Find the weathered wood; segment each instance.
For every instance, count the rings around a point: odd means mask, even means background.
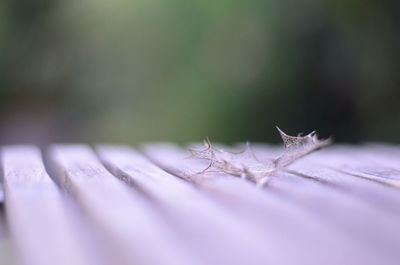
[[[85,248],[81,244],[70,221],[72,217],[67,214],[62,195],[56,186],[47,174],[41,159],[40,151],[37,148],[28,146],[11,146],[3,148],[2,153],[2,164],[4,181],[6,208],[9,229],[21,258],[22,264],[36,265],[71,264],[84,265],[91,264],[92,260],[84,253]]]
[[[373,168],[375,172],[386,170],[377,164],[373,165],[361,158],[358,154],[368,155],[368,149],[343,147],[329,148],[320,152],[312,154],[291,166],[287,172],[292,174],[281,173],[274,177],[268,187],[279,189],[287,196],[291,196],[301,205],[316,213],[321,214],[324,218],[358,238],[374,247],[375,251],[379,251],[396,260],[400,260],[398,249],[400,242],[400,221],[399,217],[400,203],[399,197],[400,193],[391,188],[369,180],[344,173],[340,167],[355,165],[352,161],[356,158],[358,169],[362,170],[361,166]],[[276,148],[257,146],[256,153],[257,157],[264,159],[276,152]],[[338,157],[343,160],[338,163]],[[327,164],[331,166],[323,166]]]
[[[257,265],[272,264],[298,265],[327,264],[397,265],[400,258],[400,163],[400,147],[379,144],[358,146],[336,145],[307,156],[273,176],[267,186],[260,189],[249,181],[229,175],[213,172],[196,174],[209,166],[206,160],[186,159],[188,151],[173,144],[154,144],[143,147],[144,155],[127,146],[98,146],[95,153],[90,147],[79,145],[53,145],[46,153],[44,161],[38,148],[30,146],[9,146],[2,149],[0,167],[4,176],[5,200],[4,204],[12,238],[1,238],[2,223],[0,218],[0,264],[15,265],[9,253],[9,241],[14,243],[24,263],[30,265],[43,264],[154,265],[161,264],[194,265],[208,264],[229,265],[253,264]],[[260,160],[279,156],[282,150],[274,146],[260,144],[253,147]],[[61,191],[58,186],[67,191],[70,196]]]
[[[269,187],[280,190],[285,196],[290,197],[308,210],[319,215],[326,220],[360,241],[360,244],[369,244],[378,252],[387,253],[386,255],[399,259],[398,246],[400,242],[400,229],[399,219],[396,219],[391,216],[386,214],[378,209],[374,209],[364,202],[346,193],[319,182],[315,182],[298,176],[284,173],[280,173],[270,182]]]
[[[351,175],[355,177],[367,179],[390,187],[400,189],[400,171],[396,168],[397,166],[395,162],[396,156],[386,156],[382,158],[382,152],[380,149],[376,148],[371,149],[366,147],[352,148],[349,146],[341,146],[339,145],[330,149],[330,152],[323,152],[324,156],[319,157],[318,160],[325,165],[329,166],[339,172]],[[326,158],[322,162],[322,157]]]
[[[392,188],[375,181],[359,176],[358,173],[354,174],[348,173],[342,170],[340,165],[327,165],[326,160],[332,159],[329,153],[323,152],[320,153],[314,154],[300,162],[293,165],[288,172],[300,176],[313,179],[320,182],[331,184],[334,188],[339,189],[348,194],[362,199],[376,209],[384,211],[386,215],[393,215],[395,219],[400,217],[400,192]],[[336,153],[337,157],[341,153]]]
[[[283,240],[282,234],[272,227],[263,226],[267,229],[258,229],[243,220],[240,215],[229,213],[226,208],[221,207],[192,185],[165,172],[133,150],[125,147],[103,147],[98,148],[99,156],[110,170],[122,180],[143,190],[161,206],[163,212],[167,213],[167,218],[171,219],[182,237],[192,250],[198,254],[207,264],[299,264],[299,259],[305,253],[296,253],[298,249],[291,249],[288,241]],[[292,255],[286,255],[287,250],[291,250]]]
[[[400,214],[400,192],[392,187],[388,186],[383,183],[359,175],[359,172],[350,173],[343,170],[345,168],[350,166],[354,159],[358,165],[358,169],[372,168],[376,171],[380,169],[382,171],[386,171],[382,165],[372,163],[368,160],[364,160],[354,154],[366,153],[366,149],[359,146],[349,146],[347,147],[339,145],[322,150],[312,154],[293,164],[287,171],[293,174],[317,181],[344,191],[349,194],[360,198],[375,207],[386,211],[386,214],[391,214],[398,217]],[[257,156],[261,160],[270,158],[278,155],[282,151],[273,146],[263,145],[254,145],[253,149]],[[373,150],[369,149],[373,156],[377,152],[381,152],[380,147]],[[351,154],[348,153],[351,149]]]
[[[365,182],[372,182],[365,179],[356,178],[350,175],[345,176],[341,173],[325,167],[318,162],[320,158],[324,161],[333,159],[343,153],[328,149],[323,153],[317,153],[293,165],[291,170],[286,170],[293,174],[281,173],[273,178],[268,187],[279,189],[287,196],[292,196],[299,204],[310,208],[311,211],[322,215],[325,219],[337,224],[341,228],[346,230],[351,234],[359,238],[364,242],[369,243],[376,249],[386,253],[387,255],[400,260],[398,249],[398,245],[400,245],[400,220],[398,213],[400,206],[399,201],[392,203],[391,211],[387,211],[371,202],[365,197],[356,196],[350,192],[354,189],[360,190],[359,186],[361,183],[361,191],[365,186]],[[375,183],[371,183],[375,186],[369,188],[376,193],[383,187],[381,197],[394,190]],[[269,152],[265,148],[263,156],[267,156]],[[263,157],[262,153],[258,149],[258,157]],[[381,168],[375,166],[376,171]],[[400,195],[396,191],[395,195]],[[380,230],[375,228],[380,226]]]
[[[253,210],[252,218],[262,221],[280,231],[283,237],[291,238],[293,244],[301,247],[300,249],[308,254],[299,259],[307,264],[319,263],[326,264],[330,263],[335,264],[382,264],[396,264],[395,260],[385,252],[379,251],[375,248],[350,235],[338,225],[325,220],[317,213],[305,210],[303,206],[296,202],[296,198],[281,193],[278,189],[258,190],[251,184],[240,179],[223,174],[219,175],[210,173],[193,176],[193,172],[199,172],[209,165],[198,160],[183,160],[187,153],[172,145],[147,145],[144,149],[148,156],[165,170],[195,183],[201,187],[212,192],[221,198],[226,199],[233,209],[239,211],[239,205],[243,206],[241,210],[247,214]],[[303,195],[307,194],[306,188]]]
[[[383,167],[392,170],[393,174],[396,179],[400,179],[400,166],[399,162],[400,152],[400,146],[396,146],[392,145],[391,146],[382,144],[366,144],[362,146],[347,146],[355,152],[367,163],[372,162],[382,166]]]
[[[111,253],[115,259],[113,264],[176,264],[187,265],[200,263],[190,253],[189,249],[177,239],[160,215],[145,197],[143,193],[126,185],[108,172],[98,160],[92,150],[85,146],[74,145],[70,146],[52,146],[49,153],[49,162],[55,169],[56,176],[60,184],[64,188],[72,195],[94,225],[104,233],[104,238],[108,241]]]

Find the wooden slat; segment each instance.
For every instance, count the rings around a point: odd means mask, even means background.
[[[146,154],[154,161],[169,172],[193,182],[205,189],[210,191],[224,199],[228,198],[230,204],[234,204],[238,211],[238,204],[254,211],[253,218],[274,219],[275,224],[274,229],[287,230],[293,232],[293,242],[308,255],[300,259],[307,264],[329,263],[336,264],[380,264],[384,263],[391,264],[396,264],[392,258],[384,253],[375,249],[368,244],[364,244],[359,240],[349,235],[339,227],[325,221],[316,214],[307,211],[290,197],[280,196],[272,190],[262,191],[257,189],[251,184],[240,179],[226,175],[204,174],[190,177],[188,173],[198,172],[207,167],[208,163],[203,163],[198,160],[183,160],[187,153],[173,145],[147,145],[144,149]]]
[[[299,264],[298,260],[307,255],[298,251],[296,246],[286,239],[275,229],[269,226],[269,222],[264,222],[264,229],[258,229],[243,221],[240,215],[231,214],[224,208],[213,202],[210,198],[190,184],[169,174],[157,167],[132,149],[125,147],[103,147],[98,148],[99,155],[107,167],[124,181],[132,185],[138,186],[151,196],[157,202],[173,221],[182,237],[201,258],[208,264]],[[286,255],[287,250],[291,250],[292,255]]]
[[[301,162],[293,164],[288,172],[320,181],[328,183],[339,189],[340,189],[351,195],[358,197],[362,199],[373,207],[379,210],[385,211],[385,215],[393,215],[395,219],[400,217],[400,192],[392,188],[375,181],[357,175],[357,173],[351,174],[345,172],[338,166],[326,164],[326,160],[330,160],[330,155],[325,152],[321,152],[306,158]]]
[[[391,186],[385,184],[360,175],[355,169],[354,162],[358,164],[358,168],[362,168],[362,164],[366,168],[372,168],[376,171],[386,171],[386,169],[380,165],[361,158],[355,154],[365,152],[364,148],[357,146],[344,146],[338,145],[311,154],[303,158],[289,167],[286,171],[307,178],[332,186],[345,191],[350,194],[360,198],[377,208],[386,210],[386,214],[394,215],[398,217],[400,214],[400,192]],[[281,148],[277,148],[273,146],[259,144],[257,145],[252,145],[254,151],[259,159],[264,160],[272,157],[276,157],[282,152]],[[346,167],[349,168],[353,163],[353,173],[345,171]]]
[[[391,215],[386,214],[378,209],[374,208],[362,201],[340,190],[325,185],[325,184],[285,173],[275,175],[275,179],[270,182],[269,187],[280,190],[286,196],[291,198],[312,212],[318,213],[322,218],[345,231],[349,234],[360,240],[360,243],[371,245],[375,251],[380,252],[389,257],[399,259],[398,247],[400,244],[400,220],[395,218]]]
[[[393,207],[391,212],[386,211],[362,198],[355,196],[349,192],[357,186],[360,192],[360,183],[360,179],[354,177],[349,175],[344,179],[343,173],[330,171],[331,175],[324,175],[327,171],[325,167],[320,165],[317,161],[324,160],[335,161],[335,157],[341,157],[344,152],[337,152],[334,148],[327,151],[315,153],[307,158],[299,161],[292,166],[293,169],[287,171],[294,174],[282,173],[275,175],[269,184],[269,188],[274,188],[279,190],[287,196],[292,198],[301,205],[313,212],[318,213],[328,221],[347,231],[350,234],[360,239],[364,243],[369,243],[375,250],[383,253],[383,254],[396,260],[400,260],[400,255],[397,248],[400,244],[400,219],[397,214],[400,207],[400,203]],[[258,148],[257,157],[268,157],[271,152],[266,147],[262,153],[262,149]],[[392,189],[373,183],[379,189],[384,187],[384,192],[393,191]],[[350,181],[356,179],[356,184],[355,182],[344,184],[339,179]],[[364,184],[369,181],[361,179],[361,183]],[[302,174],[297,171],[301,168]],[[352,158],[346,157],[349,161]],[[382,193],[381,196],[387,195]],[[314,169],[314,173],[310,171]]]
[[[363,147],[352,148],[348,146],[340,146],[340,145],[330,149],[330,152],[323,152],[325,158],[322,162],[322,157],[318,158],[321,163],[343,173],[350,174],[357,177],[366,179],[395,188],[400,189],[400,171],[390,167],[396,164],[392,161],[385,163],[381,161],[389,161],[389,157],[382,159],[379,154],[380,152],[376,150],[372,150],[369,148],[361,148]]]
[[[37,148],[29,146],[10,146],[3,149],[2,158],[6,206],[7,215],[10,232],[16,245],[23,264],[41,265],[66,264],[64,265],[77,264],[87,265],[93,262],[85,255],[83,246],[80,243],[71,224],[70,216],[66,212],[61,193],[47,174],[41,159],[40,151]]]
[[[155,212],[154,208],[144,196],[144,194],[124,184],[108,172],[100,163],[91,149],[85,146],[77,145],[69,146],[53,146],[49,153],[49,162],[54,168],[59,182],[75,199],[96,227],[103,232],[106,239],[114,256],[114,264],[143,264],[147,265],[160,264],[179,264],[184,265],[199,264],[195,258],[191,255],[187,247],[177,240],[163,220],[161,215]]]
[[[358,156],[365,160],[365,161],[375,163],[385,168],[392,169],[393,175],[396,179],[400,179],[400,166],[399,162],[400,152],[400,146],[379,144],[366,144],[364,145],[350,148],[357,151]]]

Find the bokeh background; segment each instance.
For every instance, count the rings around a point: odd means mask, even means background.
[[[146,141],[199,141],[208,135],[213,141],[230,142],[244,140],[278,142],[279,138],[273,126],[278,125],[290,134],[318,130],[322,136],[333,136],[340,142],[385,141],[400,142],[400,21],[398,0],[307,0],[303,1],[283,0],[210,0],[194,1],[172,0],[1,0],[0,5],[0,143],[101,142],[123,142],[135,144]]]

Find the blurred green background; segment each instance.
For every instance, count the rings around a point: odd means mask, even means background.
[[[400,141],[400,31],[399,0],[368,1],[364,0],[307,0],[303,1],[283,0],[221,0],[217,1],[147,0],[1,0],[0,5],[0,143],[35,143],[44,144],[55,141],[114,142],[138,143],[145,141],[197,141],[209,136],[212,140],[224,142],[243,141],[280,141],[273,125],[278,125],[290,134],[318,130],[322,136],[333,135],[337,141],[355,142],[366,141]]]

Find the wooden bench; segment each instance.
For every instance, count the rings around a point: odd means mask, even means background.
[[[335,145],[309,155],[272,177],[267,186],[258,189],[252,182],[237,177],[219,173],[192,175],[207,167],[207,161],[187,158],[187,148],[168,143],[143,145],[140,149],[122,146],[55,145],[42,150],[34,146],[6,146],[1,149],[2,188],[0,194],[2,213],[0,220],[0,264],[56,265],[159,265],[209,265],[275,264],[292,265],[329,264],[400,265],[400,146],[370,144],[359,146]],[[280,147],[259,144],[253,147],[259,158],[274,157]]]

